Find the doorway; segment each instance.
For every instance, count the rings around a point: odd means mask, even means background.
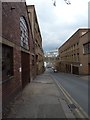
[[[22,71],[21,75],[22,79],[22,87],[23,89],[26,85],[27,84],[30,82],[30,55],[28,53],[22,52],[21,53],[21,63]]]
[[[75,74],[79,75],[79,67],[75,66],[72,66],[72,73]]]
[[[88,65],[88,73],[90,76],[90,62]]]

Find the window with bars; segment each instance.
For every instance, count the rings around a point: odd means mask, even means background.
[[[21,37],[21,47],[25,48],[25,49],[29,50],[28,39],[28,31],[26,22],[24,18],[25,17],[20,17],[20,23]]]

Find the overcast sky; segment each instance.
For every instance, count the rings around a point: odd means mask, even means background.
[[[39,24],[40,29],[42,37],[43,47],[44,51],[48,51],[53,50],[58,48],[75,32],[80,28],[87,28],[88,26],[88,4],[89,0],[70,0],[71,4],[72,5],[67,5],[64,0],[56,0],[56,6],[57,7],[53,6],[53,0],[26,0],[27,5],[35,5],[35,7]]]

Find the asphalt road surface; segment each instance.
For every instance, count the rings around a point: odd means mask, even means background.
[[[76,102],[82,107],[84,111],[88,114],[88,80],[87,76],[82,76],[76,75],[65,73],[57,72],[59,73],[54,73],[52,69],[50,69],[50,68],[45,71],[47,72],[53,76],[55,80],[59,81],[57,82],[61,82],[60,83],[64,88]]]

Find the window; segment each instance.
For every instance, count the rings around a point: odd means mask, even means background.
[[[84,54],[86,54],[90,53],[90,42],[83,45],[84,48],[84,52],[83,50]]]
[[[21,37],[21,46],[26,49],[28,50],[29,49],[28,40],[28,31],[25,19],[23,18],[25,17],[20,17],[20,23]]]
[[[79,45],[78,41],[77,43],[77,47]]]
[[[79,60],[79,53],[77,53],[77,63]]]
[[[13,76],[13,48],[5,45],[2,45],[2,77],[3,81],[6,80],[12,76]]]
[[[34,66],[34,55],[32,55],[32,66]]]

